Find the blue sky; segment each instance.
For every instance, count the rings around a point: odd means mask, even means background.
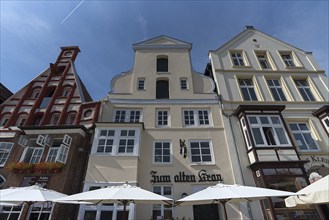
[[[13,92],[16,92],[48,67],[50,63],[55,62],[62,46],[79,46],[81,51],[75,63],[77,71],[95,101],[101,99],[111,90],[110,82],[113,77],[132,68],[134,55],[131,45],[160,35],[167,35],[193,44],[191,55],[193,68],[202,74],[208,61],[208,51],[218,48],[243,30],[246,25],[250,25],[259,30],[306,51],[312,51],[320,66],[328,73],[328,20],[328,1],[197,1],[124,1],[96,1],[90,0],[68,1],[26,1],[0,0],[1,32],[0,56],[1,60],[0,67],[0,81]]]

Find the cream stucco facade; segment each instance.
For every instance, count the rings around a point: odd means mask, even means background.
[[[147,190],[156,192],[176,200],[219,182],[230,183],[237,183],[235,176],[232,171],[232,158],[228,151],[228,145],[217,95],[214,91],[214,84],[211,78],[202,75],[193,70],[190,57],[191,44],[165,36],[161,36],[133,45],[135,55],[133,68],[129,71],[114,77],[111,83],[112,90],[104,100],[101,109],[99,122],[96,123],[94,139],[85,180],[85,191],[95,186],[104,186],[128,182],[133,185],[137,185]],[[170,207],[137,204],[130,206],[129,219],[168,219],[172,217],[182,219],[193,219],[196,214],[192,206]],[[115,205],[111,207],[80,208],[79,219],[86,215],[95,215],[98,220],[102,211],[113,210],[111,215],[114,220],[120,215],[120,207]],[[242,214],[230,206],[228,210],[230,216],[240,218]],[[209,207],[221,216],[221,206],[213,205]],[[208,215],[206,210],[199,207],[197,215]]]
[[[311,52],[307,52],[295,47],[255,29],[251,26],[247,26],[245,30],[217,49],[209,52],[210,63],[205,74],[213,77],[222,106],[223,122],[230,147],[231,158],[237,156],[232,165],[235,175],[242,177],[242,183],[246,185],[254,185],[291,191],[300,189],[296,181],[302,186],[309,184],[308,179],[311,172],[318,172],[323,176],[329,175],[329,168],[328,107],[322,107],[327,105],[329,98],[328,79],[324,71],[320,68]],[[287,210],[281,200],[273,200],[271,204],[264,205],[262,217],[258,215],[256,209],[252,208],[253,218],[278,219],[288,219],[289,215],[293,216],[295,212],[300,211],[306,215],[307,210]],[[322,109],[318,115],[313,114]]]

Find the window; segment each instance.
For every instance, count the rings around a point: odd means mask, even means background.
[[[137,86],[138,90],[144,90],[145,88],[145,79],[140,78],[139,80],[138,78],[138,85]]]
[[[43,151],[43,148],[42,148],[37,147],[33,149],[32,155],[30,159],[29,163],[38,163],[40,162]]]
[[[28,141],[28,137],[27,139],[26,135],[20,135],[19,137],[18,144],[24,147],[27,147]]]
[[[169,81],[167,80],[157,80],[156,85],[156,99],[169,99]]]
[[[261,53],[256,55],[259,63],[262,69],[271,69],[271,67],[267,58],[267,55],[265,53]]]
[[[243,57],[243,53],[241,52],[231,52],[231,56],[232,60],[234,66],[245,66],[244,60]]]
[[[71,89],[72,88],[67,87],[65,88],[64,88],[62,93],[62,97],[68,97],[70,93]]]
[[[101,130],[100,132],[100,136],[98,140],[97,153],[112,153],[113,146],[114,140],[114,138],[115,130]]]
[[[39,107],[40,108],[42,109],[47,108],[51,100],[55,90],[55,88],[51,88],[48,93],[47,96],[44,97]]]
[[[15,143],[5,142],[0,142],[0,166],[4,166],[8,158],[12,148],[14,144]]]
[[[23,126],[25,123],[27,118],[26,115],[23,115],[22,117],[21,115],[17,121],[16,125],[19,126]]]
[[[271,91],[273,97],[275,101],[287,101],[287,100],[283,92],[283,90],[279,80],[277,79],[268,79],[267,82]]]
[[[80,205],[80,207],[79,214],[77,219],[90,220],[112,220],[113,216],[117,216],[114,218],[119,220],[123,219],[122,216],[123,205],[116,203],[102,203],[104,204],[88,205]],[[89,191],[106,187],[108,186],[104,184],[101,185],[103,186],[97,185],[98,186],[89,185],[91,186],[85,185],[85,190],[83,191]],[[127,214],[126,216],[128,220],[128,218],[130,209],[130,205],[127,205],[126,210]]]
[[[239,82],[240,88],[242,92],[243,97],[245,101],[257,101],[257,97],[254,88],[253,81],[250,79],[239,79]]]
[[[22,205],[18,205],[20,206],[0,206],[0,219],[12,220],[13,219],[19,219],[19,217],[21,213],[22,209]]]
[[[191,159],[192,163],[211,163],[212,161],[212,154],[211,150],[210,141],[191,141],[190,143]]]
[[[187,90],[188,88],[187,79],[180,79],[180,84],[181,90]]]
[[[50,139],[49,135],[38,135],[36,142],[36,144],[40,145],[38,146],[43,146],[43,147],[47,144],[49,143]]]
[[[114,121],[117,122],[121,122],[119,123],[126,122],[133,123],[140,122],[141,120],[141,111],[139,110],[116,110],[115,113],[115,117]]]
[[[256,146],[291,146],[287,133],[281,120],[279,116],[275,115],[263,115],[259,116],[255,115],[248,115],[247,118],[251,131],[251,135],[253,139]]]
[[[59,120],[60,116],[58,113],[57,113],[53,114],[53,115],[50,121],[50,125],[57,125]]]
[[[6,180],[1,174],[0,177],[0,190],[4,184]],[[1,219],[1,218],[0,217],[0,219]]]
[[[37,89],[34,89],[32,94],[31,97],[33,99],[37,99],[40,93],[41,89],[39,88],[35,88]]]
[[[158,57],[157,60],[157,72],[168,72],[168,57]]]
[[[119,154],[124,153],[132,153],[134,152],[135,138],[134,140],[135,134],[135,130],[121,130],[120,134],[120,138],[119,142],[118,151]]]
[[[171,143],[167,141],[158,141],[154,143],[154,158],[153,162],[156,163],[171,163]]]
[[[158,205],[153,205],[152,218],[153,219],[172,219],[173,215],[173,213],[172,206],[168,205],[164,205],[156,204]],[[161,195],[169,198],[173,198],[172,186],[153,186],[153,192],[159,195]]]
[[[139,139],[139,129],[121,129],[103,129],[97,130],[92,151],[93,153],[115,155],[125,155],[123,154],[132,155],[137,155],[138,151]]]
[[[295,83],[304,101],[315,101],[315,99],[311,92],[310,88],[306,80],[295,80]]]
[[[75,120],[76,114],[75,113],[72,113],[68,114],[66,122],[67,125],[73,125]]]
[[[168,122],[169,112],[168,110],[157,110],[156,113],[157,116],[156,121],[158,127],[163,127],[168,126]]]
[[[7,114],[3,116],[1,120],[0,126],[2,127],[6,125],[9,120],[10,116],[10,114]]]
[[[187,126],[203,126],[208,125],[210,124],[209,119],[209,111],[207,110],[185,110],[183,111],[184,117],[184,125]]]
[[[38,115],[38,117],[37,115],[34,121],[34,125],[40,125],[41,121],[43,116],[42,115]]]
[[[327,116],[323,118],[322,117],[321,121],[327,132],[329,133],[329,116]]]
[[[64,138],[62,139],[58,139],[54,140],[52,145],[49,149],[48,154],[46,160],[48,162],[55,162],[66,163],[69,151],[69,146],[71,145],[72,139],[69,135],[64,135]]]
[[[51,203],[34,203],[31,208],[29,215],[29,219],[38,220],[49,219],[51,213],[52,207]]]
[[[316,143],[308,126],[307,123],[289,123],[289,126],[292,132],[295,139],[300,150],[306,150],[304,151],[311,150],[318,150],[317,144]]]
[[[285,54],[281,54],[282,59],[286,66],[287,67],[294,67],[296,66],[293,59],[292,54],[288,54],[289,53]]]

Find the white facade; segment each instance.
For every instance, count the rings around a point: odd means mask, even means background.
[[[85,180],[85,191],[91,187],[118,184],[126,182],[163,195],[176,200],[220,181],[230,184],[237,182],[232,172],[232,160],[227,149],[227,140],[225,134],[217,96],[214,92],[214,84],[212,80],[194,71],[191,64],[190,56],[191,44],[165,36],[161,36],[133,45],[135,56],[133,69],[115,77],[111,82],[112,90],[102,104],[99,122],[96,126],[94,139]],[[219,216],[213,218],[218,219],[222,214],[220,206],[211,205],[206,208],[198,207],[193,211],[193,206],[179,207],[166,207],[158,205],[130,205],[129,219],[168,219],[172,217],[182,219],[194,219],[195,215],[208,216],[207,209]],[[96,215],[97,220],[105,212],[114,219],[119,216],[123,206],[111,205],[113,206],[84,207],[80,209],[79,219],[83,219],[85,212],[91,216]],[[228,207],[229,215],[240,219],[242,214],[233,206]]]
[[[324,176],[329,174],[329,142],[326,121],[328,110],[324,111],[320,120],[312,114],[328,103],[329,98],[328,79],[323,71],[316,62],[311,52],[306,52],[263,33],[248,25],[245,30],[219,48],[209,52],[210,63],[205,74],[210,76],[214,79],[219,97],[222,105],[223,121],[229,144],[231,157],[236,157],[232,164],[235,174],[243,179],[242,184],[274,188],[290,191],[297,190],[307,184],[307,176],[312,172],[320,170],[311,167],[318,166]],[[263,218],[279,218],[288,212],[282,205],[282,200],[273,200],[274,213],[267,204],[263,210]],[[252,208],[254,219],[257,212]],[[295,185],[291,182],[295,180]]]

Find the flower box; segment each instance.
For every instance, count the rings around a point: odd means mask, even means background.
[[[43,162],[35,164],[22,162],[17,162],[19,163],[10,163],[7,167],[8,170],[14,173],[20,174],[21,173],[59,173],[61,172],[63,167],[64,167],[64,164],[56,162]]]

